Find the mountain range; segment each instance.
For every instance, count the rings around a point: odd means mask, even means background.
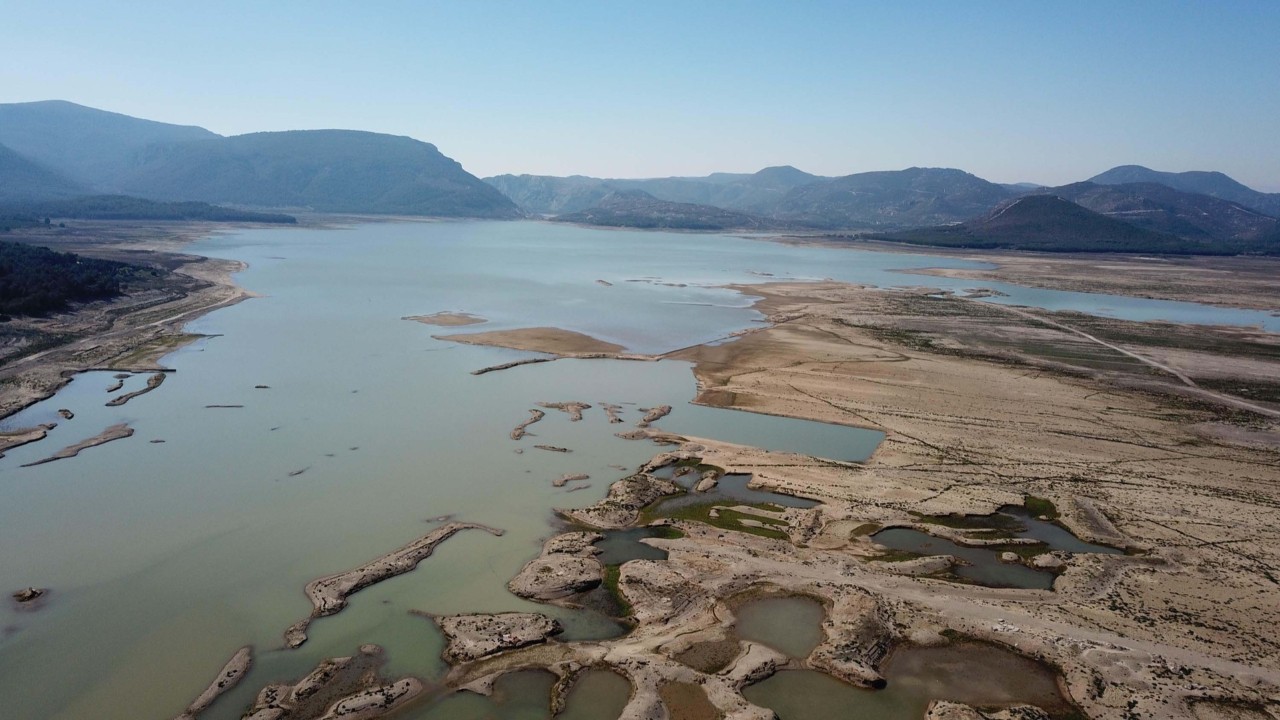
[[[31,198],[6,190],[11,199],[48,199],[68,196],[76,186],[95,194],[129,194],[157,200],[187,200],[271,207],[290,207],[325,212],[400,214],[497,218],[517,218],[523,214],[510,200],[428,144],[410,138],[356,131],[320,130],[261,133],[224,137],[201,128],[154,122],[59,101],[0,105],[0,144],[26,163],[24,172],[31,177],[33,166],[46,173],[40,184],[51,189]],[[0,188],[14,184],[0,174]]]
[[[1273,216],[1280,216],[1280,193],[1262,193],[1246,186],[1220,172],[1212,171],[1192,171],[1177,173],[1156,171],[1139,165],[1117,166],[1088,180],[1095,184],[1155,183],[1186,192],[1206,195],[1235,202],[1245,207]]]
[[[788,166],[768,167],[758,172],[641,179],[500,175],[480,180],[431,144],[410,138],[352,130],[319,130],[266,132],[224,137],[203,128],[150,121],[60,101],[0,104],[0,202],[16,212],[36,213],[35,208],[76,208],[81,212],[139,212],[150,216],[233,216],[216,208],[173,204],[189,201],[266,208],[296,208],[320,212],[396,214],[511,219],[539,214],[566,221],[620,227],[834,231],[853,230],[948,244],[979,241],[1000,246],[1145,247],[1147,252],[1280,252],[1280,194],[1261,193],[1217,172],[1166,173],[1135,165],[1117,166],[1086,181],[1054,188],[1027,183],[996,184],[955,168],[912,168],[823,177]],[[1008,233],[1028,232],[1020,243]]]
[[[740,229],[755,230],[783,229],[785,225],[779,222],[706,204],[674,202],[659,199],[641,189],[613,191],[590,208],[556,216],[552,220],[611,227],[627,227],[653,229],[716,230]]]
[[[1129,252],[1182,254],[1193,253],[1222,254],[1211,245],[1191,250],[1185,240],[1174,235],[1145,229],[1121,220],[1113,219],[1053,194],[1032,194],[1003,203],[985,216],[963,223],[873,235],[875,239],[924,245],[977,249],[997,249],[1065,252]]]

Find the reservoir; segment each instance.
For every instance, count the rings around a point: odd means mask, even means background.
[[[975,283],[897,273],[915,267],[979,267],[974,263],[941,257],[787,245],[731,236],[597,230],[534,222],[413,222],[318,228],[240,230],[199,241],[188,251],[248,262],[238,281],[261,296],[194,321],[187,330],[212,336],[165,358],[174,371],[160,388],[118,407],[105,407],[114,373],[83,373],[56,396],[3,421],[6,429],[59,421],[45,441],[13,449],[0,463],[0,589],[51,587],[47,604],[35,613],[0,604],[0,691],[10,718],[40,720],[161,718],[180,712],[239,646],[255,646],[255,666],[244,682],[202,717],[236,719],[262,684],[307,673],[322,658],[352,654],[362,642],[386,647],[389,675],[443,676],[442,639],[432,624],[409,613],[536,611],[558,616],[571,637],[600,637],[616,631],[610,619],[524,601],[507,593],[505,585],[552,532],[552,508],[588,506],[662,448],[613,436],[642,417],[639,407],[674,406],[658,426],[672,431],[843,460],[865,459],[880,440],[877,432],[689,406],[696,388],[687,362],[557,361],[474,377],[470,371],[531,355],[434,339],[432,334],[542,326],[579,331],[642,353],[658,353],[724,338],[763,320],[747,296],[718,285],[828,278],[879,286],[926,285],[961,290]],[[282,651],[281,631],[311,610],[302,588],[313,578],[354,567],[425,534],[443,514],[506,529],[504,537],[465,531],[442,545],[421,568],[353,595],[345,612],[313,622],[310,641],[298,650]],[[1280,326],[1266,313],[983,283],[1010,294],[996,300],[1134,318]],[[21,468],[118,423],[128,423],[136,434],[63,461]],[[518,443],[507,435],[538,401],[593,403],[580,423],[552,410]],[[465,311],[490,320],[472,328],[434,328],[400,318],[439,311]],[[550,482],[566,473],[589,473],[592,487],[572,494]],[[620,403],[625,424],[608,424],[601,403]],[[570,453],[516,452],[535,443],[568,448]],[[132,376],[119,393],[142,388],[147,376]],[[512,681],[542,687],[546,678],[530,675]],[[72,421],[56,417],[58,407],[75,411]],[[617,681],[601,676],[605,696]]]

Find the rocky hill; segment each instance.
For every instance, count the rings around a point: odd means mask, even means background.
[[[782,200],[773,214],[775,218],[820,228],[920,227],[967,220],[985,213],[1014,194],[1005,188],[960,170],[941,168],[910,168],[905,170],[862,173],[803,185],[791,190]]]
[[[1054,195],[1038,194],[1011,200],[983,217],[963,223],[876,235],[880,239],[923,245],[980,249],[1034,250],[1056,252],[1127,252],[1193,254],[1225,254],[1229,252],[1209,243],[1196,243],[1168,234],[1140,228],[1130,223],[1110,218]]]
[[[1191,171],[1178,173],[1157,171],[1138,165],[1117,166],[1088,180],[1097,184],[1158,183],[1183,192],[1198,193],[1235,202],[1268,215],[1280,217],[1280,193],[1263,193],[1248,187],[1221,172],[1211,171]]]
[[[610,227],[624,227],[648,229],[715,230],[744,229],[764,230],[781,228],[780,224],[774,221],[707,205],[688,203],[678,203],[661,200],[641,190],[624,190],[611,193],[595,206],[578,212],[561,215],[552,219],[559,221]]]

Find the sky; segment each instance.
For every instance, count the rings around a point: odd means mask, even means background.
[[[350,128],[406,135],[432,143],[478,176],[509,173],[643,177],[753,171],[786,163],[823,176],[921,166],[961,168],[992,181],[1060,184],[1082,180],[1118,164],[1141,164],[1161,170],[1220,170],[1257,189],[1280,192],[1280,2],[1139,0],[1047,2],[944,2],[584,1],[330,2],[326,0],[251,2],[0,0],[4,45],[0,74],[0,103],[60,99],[150,119],[202,126],[222,134],[309,128]]]

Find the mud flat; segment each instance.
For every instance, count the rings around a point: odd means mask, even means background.
[[[575,401],[567,402],[538,402],[536,404],[543,408],[559,410],[568,414],[570,422],[576,422],[582,420],[584,411],[593,407],[589,404]]]
[[[5,453],[17,447],[42,440],[47,436],[48,431],[53,428],[50,424],[10,431],[0,432],[0,458],[4,457]]]
[[[513,368],[525,365],[542,363],[554,361],[559,358],[529,358],[520,360],[503,363],[478,369],[470,373],[473,375],[481,375],[489,373]]]
[[[712,525],[713,518],[673,520],[683,537],[647,540],[667,553],[667,560],[633,559],[618,567],[615,584],[637,623],[630,635],[612,640],[537,645],[458,665],[447,681],[461,687],[515,670],[547,669],[566,679],[576,666],[604,667],[625,676],[635,688],[623,717],[664,717],[663,687],[692,682],[722,717],[769,718],[772,712],[747,702],[741,690],[781,669],[801,669],[867,688],[883,683],[896,648],[937,645],[965,655],[965,643],[990,643],[1051,674],[1067,694],[1062,701],[1091,718],[1193,718],[1280,713],[1280,644],[1273,631],[1280,618],[1280,550],[1273,528],[1280,501],[1280,449],[1257,436],[1274,429],[1274,419],[1208,397],[1179,394],[1180,379],[1040,320],[1045,315],[1065,325],[1097,321],[1090,333],[1126,334],[1123,345],[1141,356],[1177,342],[1186,374],[1210,368],[1255,377],[1277,370],[1272,341],[1234,331],[1014,312],[968,300],[822,283],[751,286],[774,325],[728,344],[693,348],[674,355],[695,362],[700,403],[883,430],[886,440],[866,463],[837,462],[649,431],[643,434],[680,445],[647,465],[653,469],[692,456],[728,475],[750,473],[751,486],[822,501],[819,506],[774,513],[770,536],[752,534],[753,527]],[[893,561],[869,537],[886,526],[918,526],[923,516],[989,515],[1033,497],[1053,503],[1058,524],[1083,540],[1127,548],[1127,555],[1053,550],[1054,591],[953,584],[933,576],[954,564],[945,557]],[[815,597],[825,607],[821,643],[805,658],[790,657],[755,642],[729,648],[735,602],[750,595]],[[643,472],[614,484],[604,502],[560,514],[596,528],[630,527],[661,494],[658,478]],[[1015,696],[979,710],[954,700],[934,703],[933,718],[1041,717]],[[989,526],[963,535],[977,545],[1019,543]],[[1249,443],[1206,432],[1206,426],[1253,428]],[[930,530],[960,538],[943,525]]]
[[[429,315],[404,316],[402,320],[412,321],[427,325],[447,327],[466,326],[485,323],[487,319],[473,314],[457,312],[439,312]]]
[[[1269,526],[1280,501],[1280,451],[1259,437],[1275,420],[1211,398],[1182,395],[1176,376],[1154,376],[1148,366],[1037,320],[1040,315],[1111,338],[1140,354],[1175,356],[1183,373],[1224,372],[1247,378],[1276,370],[1273,336],[1230,329],[1119,321],[1034,311],[1031,318],[971,301],[829,284],[750,286],[775,325],[730,344],[676,354],[695,363],[702,403],[882,429],[887,440],[866,464],[840,467],[699,442],[705,463],[753,472],[757,481],[782,492],[825,499],[811,527],[791,536],[813,550],[832,550],[854,562],[845,568],[854,578],[866,570],[876,579],[858,580],[908,616],[1008,645],[1062,667],[1071,696],[1090,717],[1188,717],[1204,688],[1218,701],[1272,705],[1280,675],[1280,647],[1269,628],[1280,619],[1280,555]],[[1131,555],[1053,554],[1065,566],[1053,592],[939,586],[927,568],[899,576],[895,562],[866,562],[876,553],[865,529],[915,522],[916,514],[989,514],[1030,495],[1052,499],[1062,514],[1057,521],[1085,540],[1130,548]],[[1232,442],[1242,433],[1206,433],[1204,427],[1254,428],[1250,442]]]
[[[182,714],[176,716],[174,720],[194,720],[211,705],[218,697],[234,688],[249,670],[252,664],[252,648],[247,646],[239,649],[220,671],[213,682],[190,704]]]
[[[65,448],[44,459],[25,464],[21,467],[29,467],[77,456],[82,451],[117,440],[130,437],[134,434],[134,430],[124,423],[110,426],[97,435]]]
[[[552,481],[553,487],[562,487],[570,482],[584,481],[590,478],[589,474],[581,473],[575,473],[573,474],[565,474],[558,478]]]
[[[620,413],[622,409],[622,406],[616,404],[606,403],[601,403],[601,407],[605,412],[610,423],[619,424],[623,422]]]
[[[552,327],[536,327],[475,333],[432,336],[438,339],[470,344],[503,347],[513,349],[567,356],[596,353],[615,354],[625,352],[625,347],[600,340],[581,333]]]
[[[646,428],[652,423],[670,414],[673,408],[669,405],[662,405],[655,408],[647,409],[645,414],[641,420],[637,423],[637,427]]]
[[[306,631],[311,620],[337,613],[345,607],[347,597],[361,589],[412,570],[424,559],[430,556],[437,545],[463,530],[472,529],[483,530],[498,537],[505,533],[501,530],[474,523],[453,522],[442,526],[413,542],[352,570],[316,579],[307,584],[305,591],[314,608],[310,617],[294,624],[285,633],[286,644],[290,647],[298,647],[307,640]]]
[[[110,400],[105,405],[110,407],[120,406],[125,404],[132,399],[150,392],[159,387],[165,381],[167,373],[163,372],[156,372],[149,377],[144,388],[118,396]]]
[[[545,413],[540,410],[530,409],[530,418],[519,424],[511,431],[510,436],[511,440],[519,440],[525,436],[527,427],[541,420],[545,417]]]
[[[1280,261],[1273,258],[1249,257],[1134,257],[1103,255],[1070,255],[943,252],[930,254],[954,254],[974,261],[996,264],[996,268],[989,270],[943,268],[913,269],[911,273],[984,281],[996,280],[1034,287],[1194,302],[1223,306],[1273,311],[1280,306],[1280,293],[1273,279],[1280,274]]]

